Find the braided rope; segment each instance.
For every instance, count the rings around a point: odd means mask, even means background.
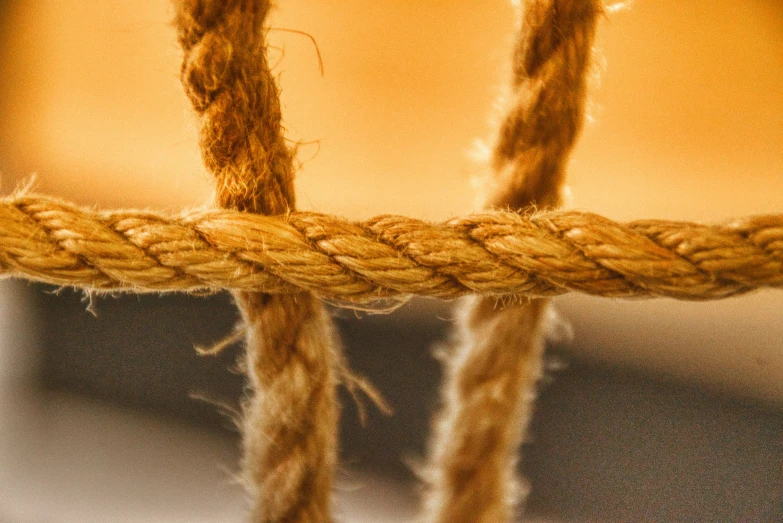
[[[322,297],[355,302],[408,294],[448,298],[469,294],[495,295],[552,296],[574,291],[609,297],[668,297],[691,300],[718,299],[762,288],[783,286],[783,214],[748,217],[724,225],[710,226],[686,222],[648,220],[619,223],[588,212],[556,211],[525,215],[502,211],[486,211],[437,224],[399,216],[380,216],[360,223],[315,213],[295,213],[273,217],[226,210],[197,211],[173,217],[146,211],[91,211],[45,196],[11,196],[0,201],[0,276],[108,291],[150,292],[230,289],[285,294],[309,290]]]

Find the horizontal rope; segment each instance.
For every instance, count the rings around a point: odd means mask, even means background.
[[[27,195],[0,199],[0,277],[19,277],[52,284],[108,291],[149,292],[171,291],[252,290],[270,293],[291,293],[306,289],[326,298],[354,302],[410,294],[449,298],[467,294],[551,296],[573,291],[608,297],[643,297],[662,296],[694,300],[717,299],[762,288],[783,286],[783,214],[750,217],[719,226],[658,220],[618,223],[588,212],[558,211],[524,215],[503,211],[481,212],[437,224],[400,216],[380,216],[360,223],[316,213],[296,213],[275,217],[221,210],[196,211],[172,217],[146,211],[93,211],[47,197]]]

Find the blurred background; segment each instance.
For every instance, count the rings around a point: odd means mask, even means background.
[[[718,302],[620,301],[568,295],[554,301],[572,334],[548,343],[548,367],[521,468],[532,484],[526,519],[544,521],[783,521],[783,295],[769,291]],[[197,357],[192,345],[213,343],[228,334],[238,318],[228,295],[87,297],[80,293],[3,280],[0,289],[0,522],[242,522],[245,505],[235,481],[238,439],[229,414],[242,394],[243,381],[236,371],[238,346],[213,359]],[[494,105],[506,79],[514,16],[507,0],[431,2],[288,0],[273,14],[270,53],[282,87],[286,128],[302,163],[297,185],[299,207],[359,218],[390,212],[437,220],[475,210],[477,182],[485,173],[479,161],[496,121]],[[594,211],[616,219],[663,218],[717,222],[741,215],[783,211],[783,3],[777,0],[639,1],[600,22],[589,120],[571,163],[569,207]],[[36,173],[36,190],[100,208],[135,207],[174,210],[210,202],[212,185],[200,162],[194,121],[178,83],[179,57],[167,0],[42,1],[0,0],[0,168],[4,195]],[[448,339],[452,303],[416,299],[391,315],[370,315],[334,310],[352,365],[379,386],[396,409],[392,418],[373,412],[366,428],[359,425],[353,404],[345,396],[338,509],[346,521],[412,521],[417,510],[412,468],[423,456],[429,417],[436,404],[439,369],[430,352]],[[287,30],[303,31],[313,36],[323,58],[323,77],[312,40]]]

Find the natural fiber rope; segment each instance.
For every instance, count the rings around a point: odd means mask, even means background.
[[[531,416],[535,389],[541,370],[543,345],[539,331],[548,300],[537,299],[526,303],[499,304],[491,298],[471,299],[465,304],[458,344],[444,361],[443,405],[437,419],[429,456],[427,506],[430,521],[442,523],[500,523],[512,520],[515,506],[525,492],[516,482],[517,451]],[[497,187],[489,205],[517,208],[530,205],[549,207],[558,205],[568,156],[583,123],[587,73],[600,3],[595,0],[531,0],[524,3],[519,36],[514,54],[511,105],[501,126],[494,153]],[[570,225],[557,236],[569,242],[593,229]],[[595,264],[608,274],[616,271],[604,261]],[[591,240],[575,249],[589,255]],[[565,259],[550,252],[549,261],[556,265]]]
[[[313,213],[294,213],[272,217],[226,210],[196,211],[173,217],[146,211],[98,211],[85,209],[45,196],[23,195],[0,199],[0,275],[101,291],[151,292],[231,289],[285,294],[308,290],[326,298],[353,302],[410,294],[448,298],[468,294],[538,296],[552,296],[573,291],[608,297],[668,297],[691,300],[718,299],[762,288],[783,286],[783,214],[750,217],[717,226],[662,220],[648,220],[619,223],[588,212],[552,211],[524,215],[503,211],[486,211],[437,224],[398,216],[383,216],[359,222]]]
[[[337,371],[344,366],[337,347],[335,331],[322,303],[313,294],[273,295],[242,290],[234,294],[247,325],[247,370],[250,380],[249,396],[244,405],[243,436],[244,451],[243,477],[252,501],[252,521],[259,522],[323,523],[330,521],[332,480],[336,461],[338,409],[336,399]],[[176,25],[184,56],[180,80],[200,120],[201,149],[205,164],[217,180],[217,199],[221,207],[260,214],[282,214],[294,208],[294,177],[293,152],[287,147],[282,130],[278,90],[267,61],[265,21],[273,3],[269,0],[178,0]],[[245,268],[228,273],[220,260],[192,259],[209,273],[213,268],[230,278],[251,277],[254,269],[229,254]],[[173,243],[190,247],[210,245],[210,239],[197,229],[172,237]],[[153,255],[155,233],[150,230],[152,243],[132,249],[141,263],[168,258],[162,251]],[[161,271],[180,281],[192,265],[188,263]],[[244,219],[235,213],[225,225],[232,229]],[[133,228],[145,225],[132,219],[124,224]],[[102,275],[113,269],[99,266]],[[96,237],[88,233],[87,242]]]
[[[265,21],[272,4],[270,0],[177,0],[176,24],[183,51],[182,84],[199,117],[203,161],[217,180],[217,200],[226,210],[192,212],[175,217],[142,211],[90,211],[44,196],[18,195],[0,200],[0,277],[16,277],[95,290],[145,292],[233,289],[247,326],[247,366],[251,391],[245,404],[243,476],[253,501],[254,522],[330,522],[330,496],[336,459],[338,411],[334,389],[344,365],[330,320],[317,296],[351,302],[414,294],[448,298],[469,294],[539,298],[575,291],[608,297],[665,296],[683,299],[715,299],[783,285],[783,215],[756,216],[722,226],[652,220],[620,224],[590,213],[550,211],[526,214],[490,211],[435,224],[398,216],[383,216],[359,223],[312,213],[294,213],[293,154],[283,139],[278,91],[267,62]],[[438,522],[500,522],[509,520],[519,493],[514,481],[515,453],[529,419],[542,349],[539,332],[546,299],[498,304],[495,298],[473,298],[463,317],[462,347],[448,361],[444,409],[433,446],[430,469],[429,517]],[[490,204],[504,209],[558,206],[566,160],[582,124],[586,73],[599,7],[598,0],[528,0],[514,61],[513,104],[501,127],[493,159],[498,185]]]

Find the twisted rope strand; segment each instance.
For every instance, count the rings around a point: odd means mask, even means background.
[[[269,295],[248,290],[295,290],[276,268],[287,261],[286,248],[256,251],[261,257],[243,258],[231,245],[241,244],[248,230],[236,229],[246,219],[233,214],[228,222],[218,216],[211,222],[229,234],[219,235],[226,243],[215,242],[208,222],[193,228],[168,242],[157,242],[151,227],[133,222],[129,230],[141,230],[141,244],[156,252],[145,259],[172,263],[169,281],[156,280],[155,285],[174,285],[198,271],[243,283],[235,296],[247,326],[247,368],[250,380],[250,394],[245,404],[243,472],[247,489],[253,499],[253,522],[330,522],[330,496],[336,459],[338,408],[336,398],[337,368],[344,367],[336,342],[336,334],[322,303],[313,294]],[[204,163],[217,180],[217,199],[221,207],[259,214],[282,214],[295,207],[293,152],[287,147],[282,130],[278,89],[267,62],[265,20],[272,6],[271,0],[178,0],[176,22],[180,43],[184,52],[181,74],[182,85],[200,119],[201,149]],[[184,242],[189,244],[194,260],[180,260],[167,249]],[[292,240],[303,242],[284,228],[265,238],[267,242]],[[218,245],[226,251],[211,259],[197,257]],[[244,286],[255,279],[266,282],[270,289]],[[267,266],[262,271],[252,264],[260,261]],[[265,225],[276,229],[274,220]],[[127,227],[126,216],[119,219]]]
[[[430,450],[427,507],[431,520],[445,523],[508,522],[523,492],[516,480],[517,451],[531,416],[536,383],[540,374],[543,347],[539,330],[548,300],[535,299],[527,303],[500,306],[492,299],[469,299],[462,315],[459,345],[445,362],[443,400]],[[594,0],[532,0],[525,2],[520,32],[514,54],[511,105],[501,125],[494,151],[496,189],[488,204],[513,209],[533,205],[547,208],[558,205],[568,156],[582,125],[585,95],[585,78],[600,5]],[[555,214],[552,220],[533,221],[525,236],[498,236],[472,231],[471,237],[485,239],[494,253],[502,251],[504,261],[561,289],[566,283],[581,291],[597,285],[610,295],[627,293],[633,288],[651,290],[645,285],[653,272],[662,273],[663,265],[674,272],[666,275],[669,279],[679,276],[677,259],[656,250],[658,246],[604,221],[591,239],[584,236],[584,222],[571,221],[556,235],[540,234],[558,220]],[[622,258],[643,262],[645,266],[635,279],[615,287],[615,277],[624,266],[608,252],[596,252],[595,263],[586,262],[598,242],[605,238],[619,239],[628,243]],[[529,260],[506,256],[511,249],[534,254]],[[576,262],[562,272],[562,261]],[[591,223],[601,222],[598,217],[591,217]]]
[[[718,299],[759,289],[783,287],[783,214],[749,217],[723,225],[709,226],[686,222],[651,220],[618,223],[594,214],[574,211],[550,211],[523,215],[505,211],[489,211],[460,217],[438,224],[397,216],[383,216],[359,222],[313,213],[292,213],[281,216],[264,216],[228,210],[196,211],[172,217],[148,211],[97,211],[80,208],[49,197],[29,195],[0,199],[0,277],[18,277],[59,285],[128,292],[193,291],[227,289],[289,295],[306,289],[326,298],[357,302],[409,294],[448,298],[469,294],[491,295],[552,296],[574,291],[609,297],[668,297],[690,300]]]

